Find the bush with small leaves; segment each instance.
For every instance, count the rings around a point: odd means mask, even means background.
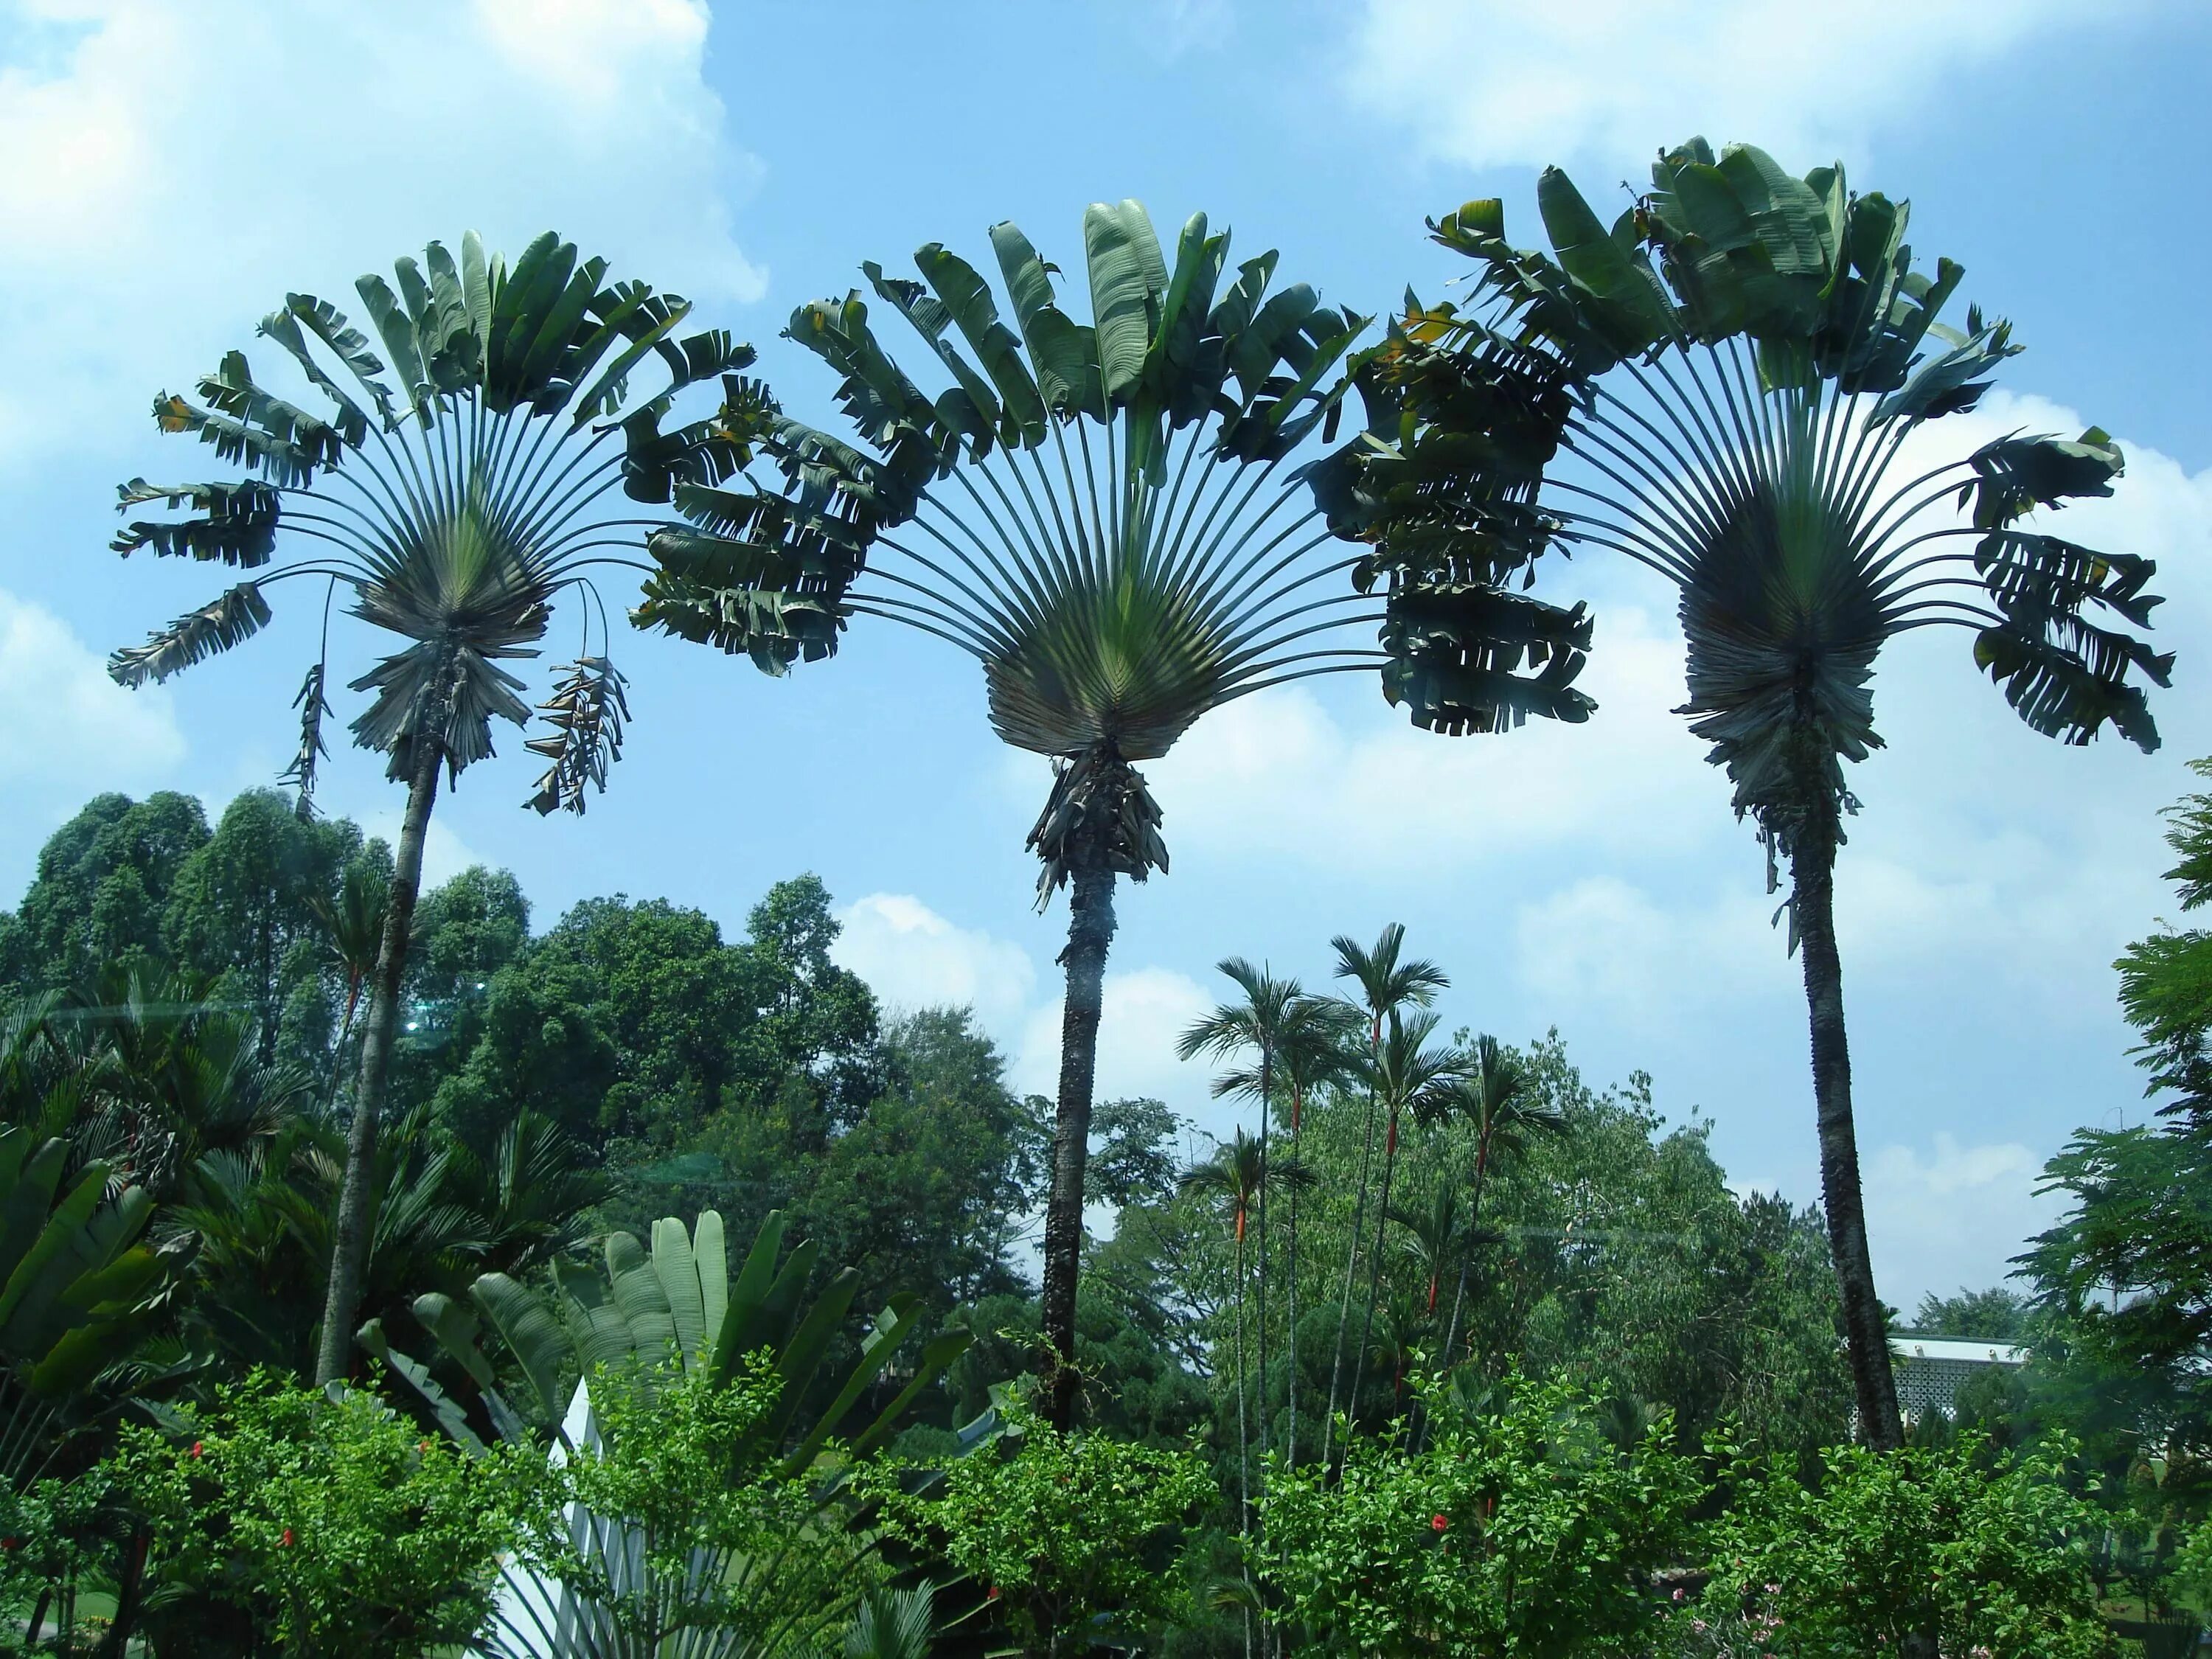
[[[2116,1651],[2109,1628],[2096,1615],[2087,1547],[2102,1534],[2106,1517],[2063,1485],[2064,1446],[1991,1463],[1977,1436],[1944,1449],[1877,1454],[1861,1446],[1830,1448],[1818,1486],[1807,1486],[1791,1470],[1731,1456],[1728,1477],[1734,1500],[1707,1534],[1712,1579],[1697,1601],[1673,1614],[1693,1635],[1719,1626],[1759,1632],[1762,1644],[1740,1650],[1790,1659],[1898,1650],[1910,1639],[1935,1636],[1942,1653],[1990,1659],[2088,1659]]]
[[[976,1581],[1024,1654],[1076,1654],[1095,1645],[1130,1646],[1142,1632],[1192,1611],[1167,1549],[1196,1511],[1219,1500],[1218,1489],[1195,1452],[1133,1444],[1095,1433],[1057,1434],[1019,1401],[1003,1406],[1007,1431],[997,1440],[939,1468],[880,1464],[856,1478],[856,1489],[876,1504],[886,1533]]]
[[[524,1515],[538,1502],[543,1465],[496,1450],[472,1456],[418,1429],[368,1393],[313,1391],[257,1371],[244,1382],[219,1388],[211,1407],[176,1411],[166,1431],[126,1427],[107,1472],[143,1514],[167,1579],[198,1595],[243,1610],[262,1644],[290,1653],[342,1652],[362,1659],[401,1659],[473,1637],[489,1609],[501,1554],[516,1544]]]
[[[1568,1385],[1510,1378],[1479,1408],[1440,1389],[1430,1399],[1430,1436],[1417,1452],[1400,1435],[1351,1440],[1340,1476],[1271,1459],[1254,1567],[1279,1606],[1327,1651],[1383,1656],[1514,1656],[1516,1659],[1588,1659],[1642,1654],[1662,1621],[1650,1576],[1689,1543],[1689,1514],[1705,1490],[1693,1462],[1673,1449],[1674,1421],[1662,1414],[1637,1445],[1623,1451],[1603,1434],[1592,1398]]]

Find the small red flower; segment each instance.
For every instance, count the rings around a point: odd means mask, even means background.
[[[12,1536],[0,1539],[0,1550],[15,1550],[20,1547],[20,1540]]]
[[[191,1448],[190,1455],[196,1459],[202,1456],[204,1449],[204,1443],[196,1440]]]
[[[293,1545],[295,1539],[294,1530],[289,1528],[285,1528],[283,1532],[279,1542],[281,1547],[288,1547]]]
[[[999,1598],[999,1587],[995,1584],[983,1592],[983,1599],[987,1601],[996,1601]]]
[[[1449,1524],[1448,1519],[1443,1514],[1439,1513],[1432,1515],[1431,1524],[1432,1530],[1438,1533],[1445,1531]]]

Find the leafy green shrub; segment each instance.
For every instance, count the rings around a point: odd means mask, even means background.
[[[1431,1437],[1415,1452],[1399,1436],[1351,1441],[1340,1482],[1314,1466],[1269,1465],[1255,1569],[1280,1606],[1327,1650],[1388,1656],[1468,1655],[1583,1659],[1638,1653],[1660,1621],[1649,1575],[1688,1543],[1688,1514],[1705,1490],[1692,1461],[1673,1450],[1674,1423],[1663,1415],[1626,1452],[1605,1437],[1590,1397],[1566,1384],[1535,1384],[1515,1378],[1500,1386],[1491,1410],[1473,1410],[1443,1390],[1431,1400]]]
[[[179,1411],[170,1433],[127,1427],[109,1469],[144,1516],[167,1577],[197,1595],[245,1610],[261,1643],[286,1651],[398,1658],[472,1637],[488,1615],[500,1556],[515,1543],[541,1477],[534,1463],[497,1450],[473,1458],[414,1427],[372,1395],[354,1390],[331,1397],[256,1371],[246,1382],[221,1388],[212,1409]]]
[[[1935,1634],[1942,1653],[1988,1659],[2084,1659],[2113,1651],[2109,1630],[2096,1616],[2087,1553],[2106,1518],[2062,1484],[2063,1451],[2037,1451],[1990,1467],[1976,1437],[1948,1449],[1879,1455],[1861,1447],[1830,1448],[1817,1488],[1773,1466],[1735,1460],[1730,1477],[1736,1499],[1707,1535],[1713,1577],[1697,1602],[1671,1615],[1689,1652],[1724,1650],[1698,1640],[1726,1628],[1755,1634],[1762,1645],[1736,1650],[1796,1659],[1894,1651],[1909,1636]]]
[[[1003,1405],[1008,1428],[994,1443],[933,1470],[884,1463],[856,1477],[856,1491],[878,1503],[880,1522],[887,1534],[978,1580],[1024,1652],[1048,1655],[1081,1650],[1095,1644],[1126,1644],[1139,1629],[1189,1612],[1178,1575],[1165,1570],[1160,1549],[1200,1507],[1218,1501],[1219,1492],[1196,1454],[1117,1441],[1097,1433],[1059,1435],[1019,1402]]]
[[[773,1432],[783,1387],[769,1355],[743,1358],[726,1382],[705,1369],[595,1370],[589,1387],[598,1435],[550,1471],[522,1553],[526,1563],[582,1600],[578,1616],[605,1638],[611,1625],[622,1650],[652,1654],[680,1632],[705,1630],[743,1640],[744,1651],[781,1651],[822,1638],[846,1618],[870,1580],[863,1570],[866,1543],[846,1529],[842,1511],[825,1507],[817,1476],[787,1468]],[[573,1505],[598,1521],[579,1528]]]

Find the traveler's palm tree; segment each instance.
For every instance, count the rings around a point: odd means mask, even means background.
[[[1346,383],[1334,374],[1365,319],[1323,307],[1303,283],[1271,292],[1274,252],[1228,268],[1229,238],[1195,216],[1182,229],[1170,268],[1140,204],[1091,205],[1083,225],[1092,321],[1079,324],[1061,306],[1051,267],[1011,222],[990,231],[1012,322],[976,269],[935,242],[917,251],[918,283],[863,265],[874,298],[915,330],[944,391],[932,397],[883,348],[860,293],[800,307],[787,332],[842,375],[838,400],[861,441],[854,446],[767,410],[733,416],[787,471],[785,492],[685,491],[708,533],[670,531],[652,542],[660,568],[635,620],[756,658],[832,645],[848,617],[883,618],[916,627],[968,653],[981,665],[993,727],[1006,743],[1052,759],[1054,781],[1028,842],[1042,862],[1039,900],[1071,887],[1061,1072],[1044,1242],[1043,1322],[1054,1354],[1045,1415],[1064,1425],[1073,1403],[1073,1340],[1087,1128],[1115,884],[1167,867],[1159,810],[1139,772],[1212,708],[1287,679],[1381,665],[1382,599],[1357,592],[1315,506],[1301,457],[1331,438]]]
[[[1553,253],[1513,249],[1496,201],[1473,201],[1431,228],[1439,241],[1478,262],[1487,301],[1473,313],[1415,307],[1364,374],[1372,400],[1368,441],[1325,481],[1334,523],[1376,544],[1358,578],[1388,592],[1402,659],[1391,668],[1420,723],[1447,731],[1496,730],[1535,715],[1585,717],[1589,703],[1563,683],[1590,641],[1589,616],[1523,592],[1547,548],[1619,553],[1674,587],[1688,649],[1686,713],[1769,849],[1771,884],[1787,861],[1791,939],[1803,954],[1825,1200],[1864,1435],[1878,1447],[1899,1444],[1902,1428],[1865,1237],[1833,911],[1833,865],[1852,799],[1844,768],[1876,749],[1870,678],[1883,647],[1917,629],[1955,627],[2030,729],[2077,744],[2109,726],[2147,750],[2158,740],[2142,681],[2165,684],[2172,662],[2126,630],[2148,626],[2150,561],[2094,550],[2030,526],[2031,514],[2110,491],[2123,457],[2100,429],[2069,438],[2015,432],[1939,459],[1935,422],[1975,408],[2015,345],[2008,325],[1970,307],[1961,331],[1938,321],[1963,275],[1949,260],[1915,270],[1903,203],[1848,191],[1839,166],[1793,179],[1759,150],[1692,142],[1656,162],[1653,188],[1607,228],[1556,168],[1541,175],[1538,198]],[[1440,607],[1459,625],[1449,640],[1428,631]],[[1900,457],[1922,433],[1930,457]]]
[[[762,395],[734,376],[752,356],[720,331],[677,336],[690,306],[638,283],[606,281],[606,264],[547,234],[508,267],[470,234],[457,260],[441,245],[357,283],[375,343],[326,301],[294,294],[259,326],[325,410],[316,414],[258,380],[238,350],[198,385],[200,403],[164,392],[153,411],[162,432],[196,436],[243,476],[205,483],[122,485],[121,505],[191,508],[184,519],[131,523],[114,549],[220,562],[254,574],[109,661],[122,684],[157,681],[257,634],[270,619],[268,590],[299,578],[347,591],[353,614],[401,643],[351,684],[372,698],[351,727],[357,744],[387,755],[389,775],[409,791],[368,1010],[318,1372],[325,1381],[345,1370],[368,1236],[367,1201],[425,834],[442,766],[450,780],[492,752],[492,721],[528,722],[522,682],[503,665],[536,655],[557,598],[572,589],[586,594],[582,645],[542,706],[550,730],[526,745],[550,762],[530,805],[583,811],[587,785],[603,787],[627,717],[623,678],[609,660],[603,611],[593,652],[592,567],[626,562],[611,550],[641,545],[647,521],[609,498],[665,504],[678,483],[718,483],[750,459],[742,442],[711,420],[661,429],[679,392],[720,376],[727,405],[742,408]],[[300,751],[289,776],[309,796],[325,750],[325,661],[317,660],[302,687]]]
[[[1474,1251],[1483,1242],[1497,1242],[1501,1235],[1481,1232],[1479,1220],[1488,1175],[1500,1158],[1521,1152],[1532,1135],[1562,1133],[1567,1126],[1564,1112],[1540,1093],[1537,1080],[1520,1055],[1490,1035],[1482,1034],[1468,1054],[1465,1073],[1434,1099],[1432,1108],[1439,1115],[1463,1120],[1475,1143],[1469,1177],[1468,1224],[1471,1237],[1458,1265],[1457,1279],[1441,1359],[1448,1366],[1455,1351]]]
[[[1264,1206],[1269,1188],[1294,1191],[1314,1184],[1314,1174],[1291,1158],[1271,1157],[1266,1142],[1237,1127],[1230,1141],[1218,1144],[1212,1157],[1191,1167],[1180,1179],[1181,1191],[1211,1197],[1227,1211],[1233,1237],[1236,1315],[1234,1361],[1239,1438],[1240,1505],[1244,1532],[1250,1533],[1249,1444],[1246,1377],[1247,1236],[1249,1224]],[[1264,1385],[1259,1408],[1265,1413],[1267,1404]]]
[[[1395,922],[1385,926],[1373,947],[1364,947],[1343,934],[1331,940],[1337,957],[1335,976],[1352,980],[1358,988],[1358,1001],[1346,1004],[1346,1024],[1366,1026],[1366,1052],[1364,1057],[1355,1049],[1346,1058],[1346,1073],[1352,1081],[1366,1085],[1367,1103],[1358,1180],[1332,1362],[1330,1396],[1323,1428],[1323,1459],[1325,1463],[1339,1396],[1348,1316],[1357,1266],[1364,1245],[1364,1221],[1370,1181],[1376,1123],[1381,1099],[1377,1086],[1386,1024],[1407,1008],[1425,1008],[1450,981],[1431,960],[1403,958],[1404,927]],[[1389,1157],[1395,1162],[1396,1121],[1393,1118]],[[1368,1318],[1371,1324],[1374,1297],[1370,1288]],[[1379,1244],[1373,1267],[1379,1276]]]

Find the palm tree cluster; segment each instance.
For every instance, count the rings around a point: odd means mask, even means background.
[[[1434,999],[1450,981],[1435,962],[1406,956],[1404,926],[1393,922],[1367,947],[1344,935],[1333,939],[1336,977],[1351,982],[1349,996],[1319,995],[1237,957],[1218,964],[1241,994],[1187,1028],[1177,1046],[1182,1058],[1228,1061],[1212,1080],[1213,1095],[1256,1103],[1261,1124],[1256,1136],[1241,1127],[1182,1176],[1181,1190],[1212,1201],[1224,1213],[1232,1237],[1234,1325],[1231,1347],[1237,1441],[1238,1507],[1244,1534],[1252,1535],[1252,1431],[1247,1373],[1247,1297],[1255,1304],[1258,1454],[1298,1462],[1299,1285],[1298,1196],[1313,1189],[1316,1176],[1299,1152],[1306,1107],[1319,1091],[1358,1103],[1363,1124],[1358,1180],[1343,1265],[1318,1459],[1328,1467],[1340,1407],[1354,1410],[1372,1356],[1385,1267],[1395,1249],[1415,1261],[1425,1284],[1425,1314],[1433,1323],[1446,1280],[1455,1286],[1442,1346],[1428,1357],[1440,1370],[1458,1363],[1462,1310],[1477,1255],[1504,1238],[1479,1226],[1485,1183],[1498,1160],[1522,1151],[1530,1135],[1564,1128],[1560,1110],[1540,1095],[1518,1055],[1492,1036],[1440,1043]],[[1426,1208],[1392,1200],[1407,1120],[1433,1126],[1461,1124],[1474,1151],[1470,1164],[1432,1186]],[[1278,1436],[1268,1382],[1271,1197],[1286,1210],[1279,1279],[1289,1305],[1282,1320],[1285,1409]],[[1344,1364],[1361,1267],[1367,1281],[1347,1384]],[[1394,1408],[1402,1401],[1408,1352],[1393,1340]],[[1278,1150],[1277,1105],[1287,1112],[1288,1146]]]
[[[2107,434],[2001,436],[1920,471],[1905,459],[1917,434],[1976,406],[2016,345],[2008,325],[1971,308],[1962,331],[1939,319],[1962,273],[1915,269],[1903,204],[1850,191],[1837,167],[1793,178],[1759,150],[1694,142],[1661,157],[1652,185],[1608,228],[1556,169],[1538,189],[1552,253],[1513,249],[1496,202],[1469,203],[1431,228],[1482,273],[1475,305],[1409,307],[1366,348],[1367,319],[1277,278],[1273,251],[1231,264],[1229,235],[1194,216],[1167,256],[1139,204],[1093,204],[1082,221],[1089,321],[1066,304],[1061,274],[1012,222],[988,232],[1000,286],[939,242],[916,250],[915,279],[863,264],[867,288],[799,307],[785,336],[831,368],[848,436],[789,416],[726,332],[678,333],[690,308],[545,235],[508,266],[471,237],[357,283],[374,341],[323,300],[294,294],[261,325],[319,415],[255,380],[242,353],[155,411],[162,431],[197,436],[244,476],[222,483],[124,485],[125,507],[164,501],[187,517],[130,524],[116,549],[220,562],[256,574],[111,662],[124,684],[159,679],[261,629],[274,582],[309,577],[347,592],[353,614],[400,643],[351,684],[371,700],[351,729],[408,793],[374,963],[351,945],[350,984],[368,989],[317,1372],[344,1370],[370,1243],[370,1191],[426,828],[440,782],[490,755],[493,720],[527,720],[512,663],[535,653],[563,593],[586,598],[579,653],[550,690],[535,809],[580,811],[619,753],[629,708],[591,572],[612,565],[643,574],[633,623],[745,657],[769,674],[832,656],[856,617],[914,627],[976,660],[996,734],[1052,767],[1035,827],[1039,904],[1069,889],[1066,1000],[1042,1257],[1047,1418],[1065,1427],[1074,1411],[1076,1290],[1099,1024],[1118,884],[1168,868],[1162,810],[1139,770],[1217,707],[1300,678],[1357,672],[1424,728],[1451,735],[1593,714],[1577,682],[1594,642],[1589,611],[1526,591],[1549,548],[1616,552],[1674,584],[1689,647],[1687,709],[1778,865],[1790,865],[1790,938],[1804,956],[1826,1204],[1867,1435],[1893,1446],[1899,1427],[1859,1196],[1833,910],[1833,863],[1854,799],[1843,769],[1877,746],[1869,684],[1881,646],[1915,629],[1957,625],[2031,729],[2083,743],[2107,725],[2145,748],[2156,739],[2141,679],[2164,684],[2172,661],[2110,622],[2147,624],[2152,565],[2031,529],[2029,514],[2110,490],[2123,459]],[[1223,1088],[1260,1103],[1261,1133],[1205,1177],[1254,1231],[1263,1323],[1274,1198],[1295,1257],[1301,1104],[1316,1087],[1350,1087],[1365,1100],[1365,1139],[1322,1432],[1365,1380],[1388,1229],[1403,1226],[1453,1286],[1444,1344],[1455,1345],[1488,1167],[1532,1123],[1504,1050],[1437,1043],[1433,964],[1403,959],[1395,930],[1370,949],[1337,941],[1351,1011],[1239,963],[1230,969],[1244,995],[1186,1046],[1244,1059]],[[1477,1137],[1464,1212],[1392,1203],[1407,1114],[1459,1113]],[[304,812],[324,754],[327,647],[302,685],[295,781]],[[911,374],[877,337],[871,301],[919,337]],[[666,425],[681,394],[719,380],[714,412]],[[1268,1174],[1268,1147],[1287,1103],[1291,1150]],[[1369,1288],[1356,1341],[1348,1322],[1363,1266]],[[1356,391],[1364,428],[1341,431]]]

